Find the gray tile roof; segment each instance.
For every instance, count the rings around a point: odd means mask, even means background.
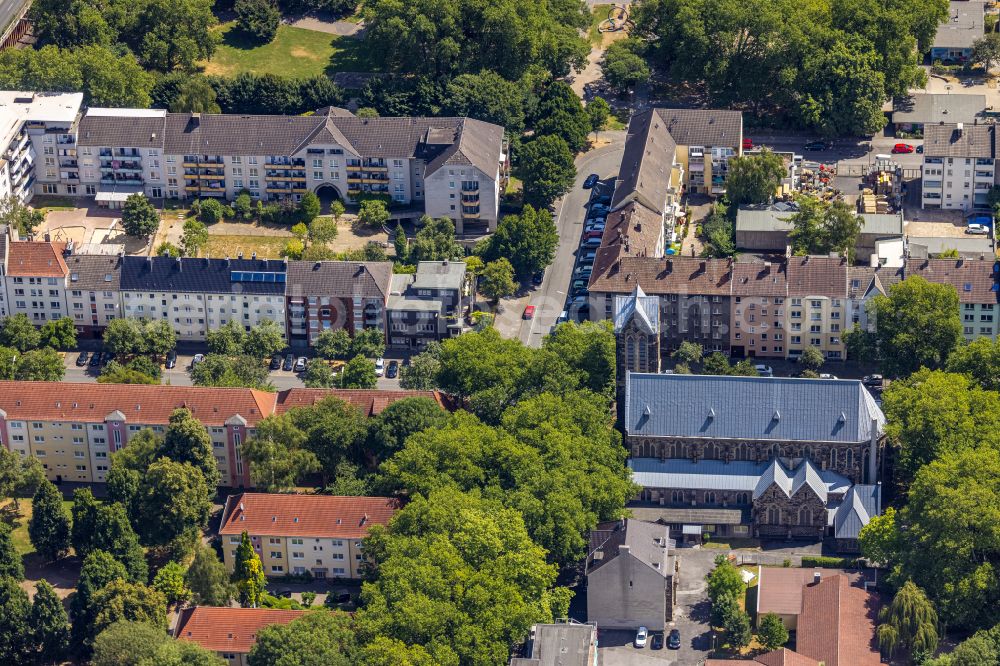
[[[961,122],[970,124],[978,117],[983,117],[987,105],[986,96],[974,94],[943,94],[917,93],[894,102],[892,120],[894,124],[914,123],[919,124],[934,124],[944,122],[956,123]]]
[[[65,259],[69,272],[69,289],[74,289],[92,291],[120,291],[122,264],[122,258],[116,255],[80,255],[71,255]]]
[[[649,488],[667,488],[683,490],[710,489],[739,492],[752,492],[760,479],[769,466],[767,462],[733,461],[728,463],[720,460],[702,460],[697,462],[687,459],[632,458],[628,462],[633,481],[641,486]]]
[[[389,292],[393,265],[389,262],[311,261],[294,261],[289,263],[287,279],[287,292],[289,296],[325,296],[375,298],[385,298]]]
[[[995,153],[994,142],[995,135],[994,126],[964,124],[960,132],[956,123],[924,126],[924,157],[993,158]]]
[[[668,131],[677,145],[713,147],[729,147],[735,150],[741,148],[742,138],[742,113],[738,111],[710,109],[677,109],[657,108],[656,112],[666,125]]]
[[[970,48],[975,40],[983,37],[985,22],[985,6],[981,0],[963,0],[949,2],[949,15],[946,22],[939,24],[932,47],[937,48]]]
[[[676,144],[668,131],[663,121],[653,109],[633,115],[630,121],[623,155],[612,201],[611,208],[616,209],[634,198],[653,211],[661,213],[668,193],[670,177],[676,149]]]
[[[587,558],[587,575],[621,555],[622,546],[627,546],[631,555],[665,577],[673,572],[667,565],[671,544],[669,537],[669,529],[666,525],[633,519],[623,520],[599,524],[590,534],[590,551]]]
[[[88,113],[80,118],[77,141],[79,146],[88,147],[116,147],[163,148],[165,129],[165,117],[92,115]]]
[[[461,290],[465,281],[466,266],[465,262],[447,261],[420,261],[418,265],[412,285],[414,289],[438,289]]]
[[[225,155],[292,155],[300,150],[308,136],[326,122],[326,118],[314,116],[245,115],[235,114],[198,114],[182,113],[167,115],[164,152],[168,154]]]
[[[858,214],[863,221],[861,229],[861,234],[885,235],[886,236],[892,235],[899,236],[903,234],[904,220],[902,212],[886,214],[866,213]]]
[[[121,281],[120,287],[124,291],[229,293],[246,293],[270,295],[283,295],[285,291],[285,281],[259,281],[236,279],[233,273],[255,272],[285,274],[287,265],[283,260],[184,258],[127,256],[122,260]]]
[[[614,329],[616,333],[622,330],[630,321],[634,320],[639,329],[648,334],[659,334],[660,328],[658,298],[646,296],[638,284],[630,296],[615,295],[615,302]]]
[[[791,219],[797,210],[778,210],[768,206],[743,206],[738,209],[735,226],[737,231],[790,231],[793,227]]]
[[[794,497],[804,486],[810,488],[825,505],[828,498],[828,493],[843,493],[851,486],[850,481],[844,477],[829,470],[821,470],[808,460],[802,461],[796,469],[789,469],[780,460],[776,459],[769,464],[754,489],[753,499],[758,499],[771,485],[777,485],[788,498]]]
[[[835,511],[833,517],[834,537],[838,539],[856,539],[864,526],[874,517],[880,513],[880,487],[876,485],[859,484],[850,488],[843,501]]]
[[[886,418],[859,380],[840,380],[628,373],[626,380],[625,429],[629,436],[699,437],[721,439],[740,439],[831,442],[861,442],[869,440],[873,425],[881,432]]]

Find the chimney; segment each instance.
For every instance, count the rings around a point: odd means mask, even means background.
[[[964,124],[960,122],[956,124],[956,132],[959,137],[963,136],[964,128]]]
[[[175,264],[178,271],[182,271],[182,261],[180,257],[175,258]]]
[[[253,252],[252,253],[251,258],[252,260],[256,260],[257,256],[255,251]]]
[[[814,571],[812,584],[815,585],[819,583],[820,583],[822,577],[820,572],[821,571],[818,570]]]
[[[240,261],[241,260],[244,258],[244,255],[242,251],[239,251],[237,257]]]

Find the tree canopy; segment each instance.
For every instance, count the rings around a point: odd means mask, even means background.
[[[726,193],[730,203],[737,206],[747,204],[765,204],[775,197],[782,180],[788,174],[782,158],[765,147],[759,154],[739,156],[729,160],[726,181]]]
[[[489,238],[481,254],[484,261],[491,262],[504,258],[509,260],[518,279],[525,280],[536,272],[544,269],[554,260],[559,238],[558,232],[550,212],[543,208],[537,210],[528,204],[519,215],[505,215],[497,227],[497,231]]]
[[[358,663],[356,639],[351,619],[346,613],[317,610],[309,613],[287,624],[272,625],[264,628],[258,633],[256,642],[249,655],[250,662],[255,666],[306,666],[322,664],[332,666],[351,666]]]

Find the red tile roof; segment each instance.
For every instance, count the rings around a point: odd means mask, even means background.
[[[819,662],[786,648],[782,648],[757,656],[752,659],[737,660],[707,659],[704,666],[731,666],[735,664],[743,664],[753,666],[820,666]]]
[[[606,272],[591,280],[590,292],[630,293],[638,283],[647,295],[666,294],[730,295],[732,283],[732,272],[731,259],[708,259],[692,257],[671,256],[659,259],[644,257],[623,257],[608,268]]]
[[[62,254],[66,247],[66,243],[48,242],[16,241],[10,243],[7,264],[7,274],[16,277],[20,276],[49,277],[66,277],[68,270]]]
[[[265,627],[277,624],[287,624],[304,615],[306,611],[292,610],[216,607],[199,606],[180,611],[173,634],[175,638],[196,643],[211,651],[247,654],[255,644],[258,632]]]
[[[932,283],[951,284],[957,290],[960,303],[998,303],[998,293],[992,291],[993,283],[993,261],[961,259],[911,259],[906,261],[905,272],[906,277],[920,276]]]
[[[803,591],[803,609],[798,619],[796,649],[799,653],[823,662],[827,666],[878,666],[881,662],[880,654],[874,646],[876,629],[875,621],[877,597],[856,585],[845,575],[836,575],[822,580],[819,584],[807,585]]]
[[[355,406],[367,416],[377,415],[392,403],[406,398],[423,397],[432,399],[443,408],[449,408],[449,402],[437,391],[380,390],[348,389],[325,389],[293,388],[281,391],[277,394],[276,413],[281,414],[292,408],[310,406],[329,396],[336,397]]]
[[[227,500],[219,531],[219,535],[238,535],[245,531],[252,535],[336,538],[363,538],[373,524],[387,524],[400,507],[398,499],[382,497],[351,497],[322,495],[243,493],[230,496]]]
[[[735,263],[733,270],[733,282],[732,295],[738,296],[786,297],[787,292],[787,275],[784,263],[755,263]]]
[[[826,569],[760,567],[757,606],[758,617],[770,612],[782,615],[797,615],[801,613],[804,586],[813,582],[815,573],[819,573],[823,579],[840,574],[849,576],[851,580],[860,580],[860,574],[855,573],[847,574],[839,570]]]
[[[238,414],[251,426],[274,411],[276,394],[251,389],[81,383],[61,382],[0,381],[0,410],[5,411],[7,419],[53,421],[103,422],[109,414],[117,410],[123,414],[127,423],[146,425],[166,424],[171,413],[177,408],[186,407],[200,421],[207,426],[223,426],[228,418]]]
[[[848,285],[848,265],[846,259],[839,258],[811,256],[807,257],[791,257],[787,263],[788,297],[826,296],[832,298],[846,298]]]

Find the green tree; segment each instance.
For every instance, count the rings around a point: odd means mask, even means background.
[[[946,368],[948,372],[964,374],[984,389],[991,391],[1000,391],[1000,342],[994,341],[986,337],[982,337],[955,348],[948,358]]]
[[[50,320],[43,324],[39,331],[41,337],[40,344],[50,347],[57,350],[68,350],[76,347],[76,331],[73,319],[69,317],[64,317],[57,320]]]
[[[699,344],[687,341],[683,341],[675,351],[671,354],[671,358],[675,359],[680,363],[684,363],[690,365],[695,365],[701,362],[703,355],[703,348]]]
[[[782,180],[788,173],[782,158],[765,147],[759,154],[740,156],[729,160],[726,182],[727,197],[731,204],[738,206],[748,204],[763,204],[769,202],[776,196]]]
[[[41,211],[35,210],[26,205],[17,196],[9,195],[0,199],[0,226],[8,226],[17,230],[21,237],[29,238],[33,235],[36,228],[44,222],[45,216]]]
[[[91,599],[91,611],[94,617],[92,630],[95,637],[108,627],[117,622],[124,621],[143,622],[166,629],[166,621],[167,603],[165,597],[157,590],[142,584],[132,583],[116,578],[96,592]]]
[[[886,566],[898,560],[902,545],[899,533],[896,524],[896,510],[892,507],[887,507],[882,515],[872,517],[868,524],[862,527],[858,540],[862,555],[872,563]]]
[[[385,348],[385,338],[383,332],[378,328],[373,327],[354,332],[354,336],[351,340],[351,345],[350,356],[363,356],[367,358],[379,358],[384,354]]]
[[[517,286],[514,279],[514,268],[506,258],[502,257],[486,264],[479,282],[479,290],[486,296],[495,302],[514,294]]]
[[[370,421],[368,436],[368,449],[375,460],[383,460],[402,448],[410,436],[426,429],[443,425],[448,415],[434,399],[423,397],[415,397],[399,400],[391,404]]]
[[[209,198],[198,201],[199,207],[198,219],[206,225],[216,224],[222,221],[226,215],[226,208],[219,200],[212,198]]]
[[[730,375],[732,369],[726,356],[720,352],[714,352],[705,359],[703,364],[702,373],[709,375]]]
[[[741,611],[731,616],[728,620],[724,627],[726,634],[726,639],[730,647],[740,649],[750,644],[752,637],[750,618],[748,613]]]
[[[346,209],[343,202],[338,199],[331,202],[330,209],[330,214],[335,222],[339,224],[340,220]]]
[[[227,662],[217,655],[194,643],[171,638],[162,628],[149,623],[123,620],[116,622],[101,632],[94,641],[94,653],[90,663],[94,666],[224,666]]]
[[[560,359],[568,363],[580,387],[613,400],[616,376],[615,336],[609,322],[586,322],[579,324],[572,322],[562,323],[548,336],[543,340],[543,349],[553,353]]]
[[[556,567],[545,562],[544,550],[532,542],[517,511],[451,488],[442,488],[426,498],[417,495],[396,517],[388,528],[374,526],[366,543],[366,553],[377,562],[379,574],[375,581],[365,583],[362,590],[363,608],[356,617],[363,635],[376,635],[423,647],[443,663],[501,663],[507,660],[510,645],[523,637],[533,623],[550,621],[568,610],[569,593],[563,588],[552,589],[556,579]]]
[[[10,578],[20,582],[24,577],[24,570],[22,558],[13,541],[11,529],[5,522],[0,525],[0,578]]]
[[[609,104],[602,97],[596,96],[587,104],[586,109],[587,114],[590,120],[591,131],[597,133],[604,128],[611,114],[611,109]]]
[[[208,487],[213,490],[219,483],[220,476],[211,439],[204,425],[186,408],[178,408],[171,413],[163,440],[157,451],[157,457],[166,457],[177,463],[189,463],[200,470]]]
[[[858,324],[854,324],[851,329],[845,332],[842,338],[846,348],[848,358],[861,363],[873,363],[879,360],[877,344],[877,338],[875,333],[861,328]]]
[[[326,217],[318,217],[309,222],[309,237],[311,243],[322,244],[327,244],[338,236],[338,229],[337,224],[332,218]]]
[[[420,227],[410,245],[407,258],[409,263],[415,265],[422,261],[458,260],[463,258],[465,254],[464,250],[455,240],[455,225],[449,218],[433,218],[423,215],[419,223]]]
[[[151,102],[150,91],[154,81],[153,75],[144,70],[134,55],[128,52],[119,53],[107,47],[92,45],[73,50],[62,51],[62,56],[69,61],[69,67],[79,67],[85,104],[94,106],[147,108]]]
[[[775,613],[767,613],[760,618],[759,629],[757,635],[758,640],[767,650],[775,650],[785,645],[789,638],[789,634],[782,621]]]
[[[878,323],[876,334],[883,372],[892,377],[907,376],[923,366],[934,369],[942,367],[962,339],[962,326],[959,314],[958,294],[953,285],[931,283],[919,276],[912,276],[890,287],[888,295],[877,295],[871,302],[871,309]]]
[[[399,640],[382,636],[377,636],[362,647],[362,662],[368,666],[436,666],[447,662],[443,659],[434,659],[422,645],[408,645]],[[441,652],[448,652],[448,656],[452,655],[449,647],[441,646]]]
[[[440,354],[441,346],[439,342],[435,341],[428,344],[424,351],[411,359],[410,365],[403,367],[400,372],[400,387],[407,390],[432,390],[437,388],[437,376],[440,369]]]
[[[505,215],[499,224],[495,233],[490,237],[482,254],[484,261],[493,262],[499,259],[507,259],[511,264],[518,279],[524,280],[551,264],[554,259],[559,239],[559,234],[550,212],[545,209],[536,210],[528,204],[519,215]]]
[[[357,646],[350,616],[342,612],[313,611],[287,624],[276,624],[261,629],[248,659],[256,666],[282,666],[296,664],[323,664],[331,666],[350,666],[357,663]]]
[[[235,595],[235,591],[230,581],[225,566],[218,558],[215,552],[211,547],[204,544],[197,544],[194,558],[185,575],[184,581],[186,586],[191,590],[193,601],[198,604],[210,606],[228,606]]]
[[[52,585],[43,579],[37,582],[35,594],[28,618],[28,627],[30,628],[32,648],[35,655],[35,664],[59,664],[65,660],[69,645],[69,630],[68,615],[62,602],[57,595]]]
[[[340,388],[351,389],[374,389],[378,380],[375,371],[374,363],[364,356],[359,354],[351,359],[343,368],[339,378],[339,382]]]
[[[298,213],[301,221],[310,226],[310,235],[313,241],[321,243],[326,242],[316,237],[323,235],[316,232],[313,227],[313,223],[319,215],[321,211],[321,203],[318,196],[313,192],[307,192],[303,194],[298,206]],[[330,240],[336,235],[334,231],[334,235],[326,240]],[[318,230],[322,229],[322,224],[316,229]],[[332,229],[336,229],[335,223]]]
[[[241,537],[241,541],[236,551],[234,570],[232,576],[232,580],[238,592],[239,601],[242,607],[258,607],[261,602],[265,587],[265,579],[262,564],[251,543],[248,534],[244,531]]]
[[[799,210],[789,218],[794,227],[788,234],[795,255],[826,254],[835,251],[852,261],[856,244],[864,220],[859,216],[843,201],[829,202],[822,201],[812,196],[798,197]]]
[[[982,66],[987,76],[1000,60],[1000,33],[990,32],[975,40],[972,45],[972,51],[970,62]]]
[[[815,372],[819,370],[825,361],[822,351],[816,347],[810,345],[803,349],[802,353],[797,360],[797,363],[805,369]]]
[[[206,340],[209,351],[214,354],[233,356],[243,353],[246,331],[244,327],[234,320],[230,320],[228,323],[207,333]]]
[[[317,352],[322,358],[330,360],[347,358],[351,347],[351,338],[346,329],[341,328],[339,329],[326,329],[317,338],[314,346]]]
[[[31,663],[31,628],[28,624],[31,608],[27,593],[11,578],[0,578],[0,616],[4,619],[0,624],[0,663],[9,664],[24,664]]]
[[[245,33],[259,43],[270,43],[276,35],[280,24],[281,14],[279,9],[273,0],[236,0],[235,7],[237,26]]]
[[[154,234],[159,226],[160,220],[156,209],[148,199],[140,192],[129,196],[123,205],[121,219],[122,226],[128,236],[146,238]]]
[[[737,598],[745,592],[745,586],[738,570],[723,554],[715,557],[715,565],[711,572],[706,576],[707,592],[710,599],[715,599],[724,596]]]
[[[307,388],[334,388],[337,384],[337,379],[329,363],[322,359],[311,359],[308,363],[303,378],[303,382]]]
[[[995,642],[988,637],[984,632],[977,632],[976,634],[960,643],[950,655],[948,666],[978,666],[986,664],[995,664],[1000,662],[1000,652],[997,648]]]
[[[61,381],[65,373],[65,369],[62,356],[52,348],[44,348],[43,349],[31,350],[17,357],[14,379],[21,381]]]
[[[360,224],[369,227],[380,227],[385,225],[388,221],[390,217],[389,211],[386,205],[382,200],[376,199],[370,199],[361,202],[360,208],[358,214],[358,220]]]
[[[0,446],[0,496],[13,499],[12,505],[16,512],[20,510],[19,498],[33,495],[39,486],[45,479],[45,471],[37,457],[31,456],[24,457],[13,451]]]
[[[202,76],[189,76],[179,88],[177,95],[169,106],[172,113],[199,113],[216,114],[221,112],[215,90],[206,78]],[[247,200],[241,203],[241,209],[249,211],[249,195],[245,195]],[[250,219],[248,215],[239,219]]]
[[[933,605],[922,590],[911,581],[907,581],[897,592],[891,603],[880,611],[880,624],[877,631],[878,642],[883,652],[891,656],[898,655],[911,656],[919,652],[934,654],[938,644],[938,617]]]
[[[179,67],[192,71],[197,61],[211,58],[220,39],[218,32],[212,29],[218,23],[212,12],[213,0],[147,0],[139,11],[138,20],[129,36],[133,40],[129,45],[136,49],[140,57],[149,68],[167,72]]]
[[[21,313],[4,318],[0,324],[0,345],[12,348],[21,352],[26,352],[37,348],[41,345],[42,339],[41,333],[34,326],[25,314]]]
[[[153,589],[157,590],[166,598],[167,604],[172,605],[185,602],[190,598],[192,593],[185,585],[185,568],[180,562],[172,561],[167,563],[157,571],[152,582]]]
[[[246,334],[243,347],[243,353],[251,357],[263,360],[281,351],[286,345],[284,337],[284,327],[271,319],[265,319],[250,329]]]
[[[271,386],[269,381],[267,368],[260,359],[248,355],[228,356],[216,354],[208,354],[203,361],[191,368],[190,374],[195,386],[237,387],[252,388],[262,390],[270,390]]]
[[[605,51],[604,58],[601,66],[604,79],[618,94],[623,96],[634,90],[636,86],[648,82],[651,75],[651,70],[641,54],[643,49],[642,42],[637,39],[627,39],[611,42]]]
[[[92,600],[100,590],[114,580],[119,579],[125,580],[128,576],[125,567],[108,553],[95,549],[84,558],[76,593],[72,598],[71,607],[72,626],[71,631],[71,640],[77,652],[83,656],[88,655],[96,632],[93,629],[93,623],[97,612]]]
[[[244,442],[243,455],[250,466],[251,478],[257,487],[267,492],[285,492],[294,489],[299,479],[320,469],[319,461],[314,453],[303,448],[307,434],[297,427],[289,414],[267,417],[258,423],[255,436]]]
[[[102,369],[100,374],[97,379],[97,383],[124,384],[156,385],[160,384],[160,380],[152,376],[133,369],[116,361],[112,361]]]
[[[408,241],[405,232],[402,227],[401,223],[397,223],[393,241],[396,260],[402,263],[406,263],[408,255]]]
[[[534,114],[536,135],[562,137],[573,154],[585,149],[590,131],[590,119],[585,110],[579,97],[566,82],[557,80],[552,82],[545,88]]]
[[[185,255],[190,257],[197,256],[201,248],[205,246],[209,239],[209,235],[205,225],[196,219],[188,219],[183,226],[183,232],[181,240],[181,246]]]
[[[200,469],[188,463],[178,463],[166,458],[161,458],[150,465],[139,487],[135,501],[137,514],[141,519],[138,525],[140,536],[146,545],[167,547],[176,552],[185,552],[197,539],[199,530],[206,525],[211,507],[211,492]]]
[[[52,482],[46,481],[39,486],[33,498],[32,507],[32,515],[28,527],[30,540],[37,552],[49,561],[60,559],[68,553],[70,546],[70,515],[63,503],[62,495]]]
[[[237,220],[248,221],[252,219],[254,215],[253,206],[253,201],[249,192],[243,189],[237,196],[232,205]]]
[[[509,135],[518,135],[522,133],[525,125],[525,93],[523,88],[517,81],[510,81],[495,72],[485,69],[477,74],[462,74],[450,80],[446,88],[444,106],[447,114],[462,117],[469,117],[504,127]]]
[[[523,145],[515,163],[515,173],[523,182],[524,202],[537,208],[545,208],[571,188],[576,178],[576,170],[573,154],[567,144],[561,137],[549,135],[537,137]]]

